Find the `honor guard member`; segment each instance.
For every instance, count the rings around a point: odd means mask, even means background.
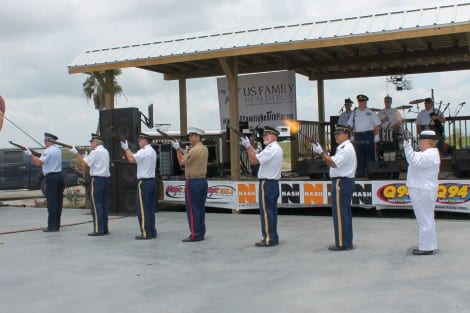
[[[353,112],[348,122],[348,124],[353,131],[355,145],[358,165],[357,174],[358,178],[365,178],[367,163],[375,160],[375,143],[380,141],[379,131],[381,122],[377,114],[368,108],[367,107],[367,101],[370,99],[366,96],[361,94],[357,96],[358,106]]]
[[[108,197],[110,185],[110,169],[109,171],[110,161],[109,152],[103,147],[104,139],[96,134],[91,134],[91,140],[90,140],[92,149],[90,153],[84,157],[81,156],[74,147],[70,150],[72,154],[75,154],[77,159],[83,167],[89,167],[91,180],[90,184],[91,188],[91,198],[92,206],[91,211],[93,218],[93,232],[88,234],[90,236],[101,236],[109,234],[108,223],[108,212],[109,202]]]
[[[259,184],[259,196],[260,206],[261,230],[263,239],[255,244],[256,247],[269,247],[279,245],[279,238],[277,230],[277,216],[278,214],[277,203],[279,196],[279,181],[281,175],[283,156],[283,151],[277,141],[280,132],[270,126],[265,126],[263,132],[263,142],[266,147],[261,152],[256,153],[248,138],[241,138],[241,144],[246,148],[251,164],[261,164],[258,172]]]
[[[58,137],[49,133],[44,133],[44,140],[46,148],[40,157],[34,156],[28,148],[24,153],[31,156],[33,164],[37,166],[42,166],[42,171],[45,177],[46,187],[46,197],[48,212],[48,217],[47,228],[43,229],[44,232],[55,232],[59,231],[63,204],[63,193],[65,189],[65,182],[62,173],[62,154],[60,149],[55,144]]]
[[[141,132],[138,138],[138,142],[140,149],[134,155],[129,148],[127,140],[121,142],[121,146],[124,150],[129,163],[137,163],[137,178],[138,182],[137,187],[137,195],[136,204],[141,234],[135,237],[136,240],[152,239],[157,237],[157,232],[155,224],[156,194],[157,187],[156,180],[156,172],[157,156],[156,152],[151,145],[152,137],[149,135]]]
[[[345,99],[344,107],[345,111],[340,114],[337,125],[347,125],[352,112],[351,108],[353,103],[353,102],[350,98],[346,98],[348,99]]]
[[[424,101],[425,108],[418,113],[416,120],[417,134],[424,130],[434,130],[438,138],[438,148],[441,155],[446,156],[447,154],[445,150],[445,141],[444,128],[443,123],[445,123],[445,117],[441,111],[434,107],[432,98],[425,98]]]
[[[321,155],[326,164],[330,167],[330,175],[332,182],[331,194],[332,204],[332,213],[335,237],[335,245],[329,247],[329,250],[335,251],[348,250],[353,249],[353,236],[352,221],[351,202],[353,193],[355,189],[355,183],[354,178],[357,166],[356,153],[354,147],[349,139],[351,130],[348,126],[337,125],[334,133],[336,142],[338,145],[335,155],[331,156],[324,152],[322,148],[319,144],[312,144],[312,151]]]
[[[187,217],[190,231],[190,235],[182,240],[184,242],[194,242],[204,240],[206,230],[205,223],[205,205],[208,189],[208,184],[206,176],[207,172],[208,154],[208,149],[202,142],[203,130],[195,127],[189,127],[189,136],[190,146],[189,151],[183,152],[178,141],[172,141],[172,146],[177,152],[177,158],[180,165],[185,167],[185,176],[186,180],[185,187],[185,201]]]
[[[433,130],[425,130],[420,133],[418,142],[420,152],[413,151],[410,139],[404,141],[403,145],[407,162],[409,163],[406,184],[408,188],[410,198],[419,229],[419,233],[418,248],[411,251],[415,255],[423,255],[432,254],[436,252],[438,248],[435,222],[434,217],[435,202],[437,198],[438,184],[438,176],[440,164],[440,158],[438,149],[436,147],[439,138]]]

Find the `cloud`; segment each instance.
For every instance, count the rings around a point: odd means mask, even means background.
[[[373,2],[362,0],[355,1],[267,0],[256,1],[202,0],[194,1],[172,0],[143,0],[138,2],[127,0],[66,1],[46,0],[3,0],[0,12],[0,39],[0,93],[6,99],[7,117],[37,138],[42,138],[42,132],[49,131],[57,134],[66,141],[78,144],[87,144],[89,133],[96,130],[98,115],[92,104],[86,101],[82,91],[82,84],[86,77],[82,74],[68,75],[66,66],[83,51],[156,41],[166,36],[205,31],[218,32],[246,29],[259,26],[283,25],[291,21],[317,20],[343,16],[354,16],[382,10],[386,7],[420,4],[420,1],[382,0]],[[373,99],[370,106],[381,106],[383,96],[390,92],[394,98],[394,104],[401,105],[412,99],[427,96],[433,87],[438,99],[455,103],[465,101],[470,71],[411,75],[415,87],[410,91],[398,93],[385,83],[385,77],[358,79],[325,81],[325,97],[327,120],[330,114],[337,114],[345,97],[353,97],[359,93],[366,93]],[[154,103],[155,122],[172,124],[171,130],[179,130],[178,81],[165,81],[161,74],[138,69],[125,69],[118,79],[124,90],[125,97],[117,98],[117,107],[135,106],[146,113],[148,104]],[[187,80],[188,108],[188,123],[210,129],[219,128],[218,98],[215,78]],[[297,106],[299,119],[317,119],[317,98],[316,83],[297,75]],[[4,128],[0,133],[0,147],[8,146],[7,140],[28,141],[26,136],[5,120]],[[469,113],[464,106],[462,114]]]

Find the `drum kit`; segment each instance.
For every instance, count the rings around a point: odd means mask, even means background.
[[[393,153],[392,159],[396,159],[395,156],[398,157],[401,153],[401,138],[412,138],[412,133],[407,129],[403,129],[401,126],[399,130],[388,128],[381,128],[380,136],[379,149],[382,158],[384,153]],[[412,109],[414,105],[424,102],[424,99],[417,99],[409,102],[409,104],[399,106],[394,108],[397,110],[403,110],[403,114],[407,110]],[[369,109],[373,111],[378,113],[382,109],[371,108]]]

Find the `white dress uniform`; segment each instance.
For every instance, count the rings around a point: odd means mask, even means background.
[[[438,177],[440,162],[439,152],[437,148],[429,148],[422,152],[413,151],[412,145],[404,145],[405,155],[409,165],[406,182],[419,229],[419,243],[418,250],[429,251],[438,249],[436,230],[434,218],[434,211],[438,188]]]
[[[353,145],[349,139],[343,142],[337,147],[335,155],[331,157],[335,164],[336,164],[336,168],[330,166],[330,177],[334,178],[335,177],[343,177],[354,178],[357,166],[357,162],[355,150]]]
[[[83,159],[90,169],[90,176],[106,177],[110,177],[110,172],[109,168],[110,162],[109,152],[101,145],[99,145],[94,149],[86,156]]]
[[[276,140],[265,147],[260,153],[256,154],[256,157],[260,163],[260,167],[258,173],[258,178],[261,179],[279,180],[281,177],[282,166],[283,156],[283,151]]]
[[[137,165],[137,179],[142,179],[155,178],[155,174],[157,157],[156,152],[149,143],[144,148],[140,149],[137,153],[133,155],[136,161]]]

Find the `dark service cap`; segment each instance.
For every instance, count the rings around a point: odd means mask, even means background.
[[[142,131],[139,135],[139,139],[147,139],[150,143],[154,137],[148,134],[142,133]]]
[[[360,101],[368,101],[369,99],[366,95],[360,94],[358,95],[357,96],[357,100]]]
[[[351,104],[354,103],[349,97],[345,99],[344,102],[347,103]]]
[[[349,133],[351,132],[351,128],[347,126],[341,125],[337,124],[339,125],[336,125],[335,129],[334,134],[338,134],[343,132],[345,133]]]
[[[280,132],[276,129],[272,127],[269,126],[265,126],[264,128],[263,135],[266,134],[273,134],[277,136],[281,135],[280,134]]]
[[[425,104],[426,102],[429,103],[433,103],[432,98],[425,98],[424,100]]]
[[[58,137],[50,133],[45,132],[44,135],[44,140],[47,141],[54,141],[58,140]]]
[[[97,134],[93,133],[92,132],[90,142],[94,140],[95,139],[102,141],[104,141],[104,138]]]

